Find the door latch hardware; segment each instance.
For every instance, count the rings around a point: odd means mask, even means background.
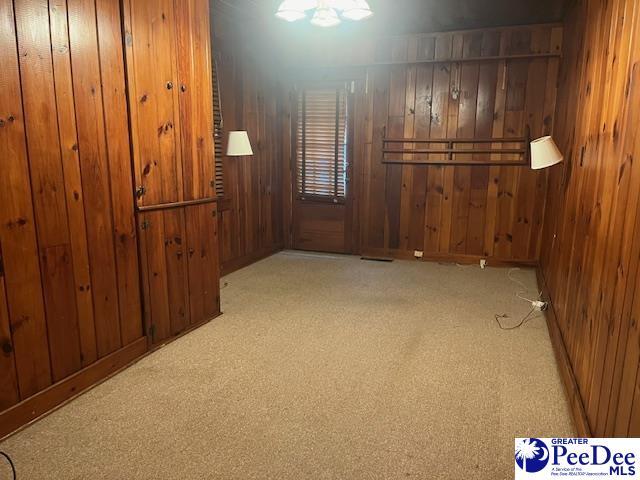
[[[146,187],[142,185],[140,186],[138,186],[135,191],[135,194],[137,198],[140,198],[146,194]]]

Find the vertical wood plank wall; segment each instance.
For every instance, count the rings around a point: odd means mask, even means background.
[[[229,130],[247,130],[254,154],[248,157],[223,157],[224,187],[224,197],[219,203],[219,239],[222,274],[228,273],[281,249],[283,245],[282,175],[283,175],[278,116],[278,100],[279,90],[275,79],[261,63],[240,47],[233,47],[231,41],[215,38],[214,46],[223,120],[223,154],[226,153],[226,146]]]
[[[145,322],[151,345],[158,345],[217,316],[220,312],[217,230],[217,200],[215,186],[212,65],[210,29],[209,0],[123,0],[129,108],[131,118],[133,159],[137,197]]]
[[[140,207],[211,198],[215,198],[213,128],[213,94],[211,72],[211,48],[209,38],[209,0],[174,1],[163,2],[147,1],[125,1],[126,55],[136,188],[144,188],[138,196],[137,203]]]
[[[295,66],[306,65],[312,71],[320,65],[343,69],[345,78],[358,78],[357,86],[354,179],[350,185],[358,192],[356,224],[360,226],[361,252],[411,258],[415,250],[423,251],[426,258],[474,259],[482,257],[503,261],[535,263],[539,252],[548,173],[517,166],[455,166],[383,164],[382,136],[420,139],[454,137],[522,137],[528,125],[532,139],[550,133],[553,125],[559,56],[548,56],[480,62],[457,62],[458,59],[536,54],[559,54],[562,43],[562,26],[552,24],[392,37],[361,45],[348,52],[336,46],[327,46],[321,51],[293,61]],[[442,59],[445,63],[392,64],[396,62],[416,62]],[[489,160],[488,155],[475,154],[474,160]]]
[[[635,0],[578,0],[568,13],[565,26],[564,59],[561,71],[554,137],[565,156],[565,163],[551,170],[541,255],[542,270],[592,434],[596,436],[640,436],[640,293],[640,271],[638,267],[640,246],[639,200],[640,190],[640,150],[640,3]]]
[[[145,261],[142,267],[145,292],[148,296],[145,311],[151,345],[162,343],[210,320],[220,314],[219,266],[218,262],[219,254],[217,239],[217,206],[214,202],[161,210],[153,210],[139,213],[140,222],[147,225],[140,232],[141,254]]]
[[[139,283],[137,242],[133,208],[131,166],[122,45],[120,5],[118,0],[24,0],[0,2],[0,145],[2,168],[0,179],[0,367],[0,412],[143,338]]]

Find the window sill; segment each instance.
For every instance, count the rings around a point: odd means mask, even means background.
[[[322,203],[343,205],[347,202],[345,197],[338,197],[319,195],[303,195],[297,194],[297,201]]]

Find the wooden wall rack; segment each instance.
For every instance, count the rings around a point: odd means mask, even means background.
[[[432,138],[426,139],[404,138],[386,138],[386,127],[383,131],[382,145],[383,163],[392,164],[419,164],[442,165],[473,165],[530,166],[529,150],[530,134],[527,126],[524,136],[507,138]],[[455,158],[456,155],[469,155],[490,155],[490,159],[486,160],[469,158]],[[520,159],[496,159],[494,155],[520,155]],[[433,155],[447,156],[445,158],[429,158],[425,155]],[[388,154],[403,155],[398,158],[389,158]],[[444,147],[428,148],[434,145],[447,145]],[[412,144],[412,148],[406,148],[406,144]],[[459,145],[468,145],[463,150]],[[415,156],[421,154],[421,159]],[[427,148],[420,148],[423,144]]]

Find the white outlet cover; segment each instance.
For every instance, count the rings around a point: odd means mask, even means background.
[[[414,253],[414,257],[418,258],[422,258],[423,256],[423,251],[421,251],[415,250]]]

